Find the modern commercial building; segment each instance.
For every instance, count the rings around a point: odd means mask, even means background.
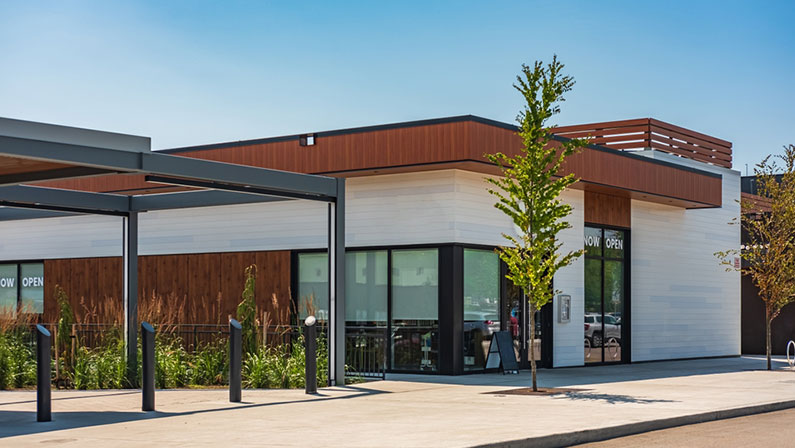
[[[555,128],[554,144],[564,138],[592,136],[594,143],[569,159],[563,168],[581,180],[561,197],[573,207],[569,228],[561,236],[564,250],[585,249],[587,254],[555,276],[556,300],[539,311],[536,328],[529,328],[526,303],[504,278],[505,270],[494,251],[514,229],[512,223],[495,208],[484,178],[500,174],[482,155],[499,151],[512,155],[521,148],[514,126],[472,115],[166,150],[167,154],[273,169],[346,178],[346,265],[345,314],[348,327],[381,329],[388,339],[386,366],[389,371],[458,374],[485,370],[485,350],[494,331],[509,330],[522,366],[527,366],[529,336],[534,331],[541,365],[549,367],[740,355],[740,275],[721,268],[713,252],[740,247],[740,229],[727,223],[740,215],[740,173],[731,169],[731,143],[650,118]],[[244,266],[258,264],[258,303],[280,320],[280,309],[296,308],[291,320],[311,312],[323,320],[328,310],[328,215],[325,203],[300,200],[146,212],[139,216],[139,271],[141,300],[152,294],[175,296],[187,305],[208,311],[204,319],[225,319],[239,300]],[[33,219],[6,211],[0,215],[0,303],[28,305],[49,316],[56,310],[51,296],[55,283],[64,287],[72,298],[92,303],[114,299],[105,291],[118,291],[121,280],[120,226],[116,217],[60,215]],[[130,194],[175,192],[186,189],[138,174],[89,177],[45,183],[51,187]]]

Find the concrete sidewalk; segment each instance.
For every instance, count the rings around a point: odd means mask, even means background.
[[[268,390],[244,391],[242,404],[227,403],[227,390],[174,390],[157,392],[157,413],[140,413],[140,393],[136,391],[53,391],[53,422],[35,423],[35,392],[0,392],[0,446],[29,446],[53,443],[65,446],[140,446],[160,443],[169,446],[308,446],[370,447],[375,446],[522,446],[533,442],[533,446],[559,446],[664,427],[795,406],[795,372],[784,368],[771,372],[764,371],[764,359],[748,357],[550,370],[540,372],[541,385],[577,389],[557,396],[525,396],[488,393],[529,385],[529,375],[472,375],[460,377],[393,375],[389,380],[354,386],[322,389],[318,396],[308,396],[297,390]]]

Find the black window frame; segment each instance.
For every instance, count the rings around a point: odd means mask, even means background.
[[[605,288],[604,273],[604,261],[619,261],[623,262],[624,290],[624,301],[621,319],[621,361],[605,361],[605,350],[604,335],[601,350],[602,354],[600,362],[584,362],[584,366],[595,366],[627,364],[631,363],[631,256],[631,229],[626,227],[605,225],[596,223],[584,222],[583,237],[585,236],[585,228],[593,228],[601,231],[601,255],[597,256],[585,253],[582,259],[596,259],[601,261],[601,316],[603,324],[605,319],[604,292]],[[605,229],[624,232],[624,243],[623,258],[604,257],[604,239]],[[583,266],[584,274],[586,268]]]

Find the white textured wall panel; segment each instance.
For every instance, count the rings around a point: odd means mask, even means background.
[[[740,177],[739,172],[700,165],[700,169],[706,169],[723,175],[722,208],[689,210],[632,200],[631,267],[631,301],[632,361],[732,355],[740,355],[740,277],[738,272],[726,272],[713,255],[716,251],[740,247],[740,226],[727,224],[739,215]]]
[[[141,213],[139,220],[139,251],[140,255],[319,248],[327,246],[327,204],[313,201],[287,201],[283,202],[183,209]],[[455,170],[355,178],[347,180],[346,215],[346,237],[348,246],[396,245],[455,241]],[[36,259],[113,256],[121,256],[121,218],[101,216],[72,217],[0,222],[0,260]]]
[[[579,366],[584,364],[584,276],[585,270],[583,257],[580,257],[569,266],[561,269],[555,277],[555,289],[571,296],[570,322],[564,323],[558,323],[558,303],[552,303],[554,312],[553,335],[553,343],[554,347],[553,358],[554,367],[569,366]],[[572,227],[562,232],[559,236],[563,245],[561,249],[563,253],[584,249],[584,191],[570,190],[563,193],[563,199],[573,207],[572,214],[567,218]]]
[[[5,260],[47,259],[52,258],[121,256],[122,218],[107,216],[81,216],[79,217],[64,217],[0,222],[0,261]]]

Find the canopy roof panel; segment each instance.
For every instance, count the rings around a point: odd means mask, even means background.
[[[0,205],[7,207],[43,209],[69,213],[125,214],[139,211],[298,199],[334,202],[338,199],[338,179],[322,176],[305,174],[205,160],[201,160],[151,152],[149,138],[47,124],[0,118]],[[22,185],[27,183],[46,180],[60,181],[104,174],[116,174],[145,176],[153,188],[120,193],[73,191],[62,184],[58,187]],[[20,219],[26,215],[16,211],[0,219]],[[41,217],[41,211],[29,216]]]

